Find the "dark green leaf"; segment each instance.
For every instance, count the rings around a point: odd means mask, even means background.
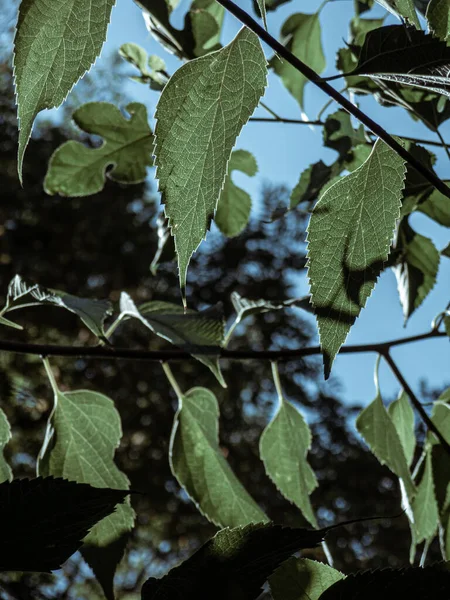
[[[308,559],[298,558],[290,558],[281,565],[273,574],[269,579],[271,592],[274,600],[319,600],[320,596],[325,590],[337,581],[345,577],[342,573],[325,564]]]
[[[375,0],[383,7],[394,15],[401,19],[403,18],[412,25],[414,25],[417,29],[421,30],[420,24],[415,9],[415,4],[414,0]]]
[[[339,110],[327,117],[323,130],[323,139],[324,145],[337,151],[341,158],[346,158],[352,147],[361,144],[367,144],[363,126],[359,125],[357,131],[352,127],[350,114],[343,110]]]
[[[388,413],[397,431],[405,456],[407,464],[410,467],[414,457],[416,443],[415,430],[415,419],[413,410],[407,394],[402,390],[399,397],[394,401],[389,404]]]
[[[448,40],[450,36],[450,0],[430,0],[427,7],[426,16],[430,31],[437,37],[444,41]]]
[[[442,255],[450,258],[450,242],[446,247],[441,250],[441,253]]]
[[[3,453],[6,445],[11,438],[11,430],[10,425],[6,416],[2,409],[0,409],[0,483],[12,479],[12,472],[10,467],[6,461]]]
[[[417,493],[412,502],[412,507],[414,516],[415,544],[419,543],[423,540],[428,540],[434,537],[438,528],[439,517],[434,485],[431,454],[428,450],[425,461],[425,468],[420,482],[417,487]]]

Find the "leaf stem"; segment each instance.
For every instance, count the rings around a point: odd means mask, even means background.
[[[59,390],[54,375],[49,362],[48,357],[46,357],[42,356],[42,361],[48,377],[52,390],[56,398],[57,394],[58,396]]]
[[[333,567],[334,565],[334,561],[332,555],[328,546],[325,540],[323,540],[321,544],[326,558],[328,563],[330,567]]]
[[[230,326],[225,336],[223,343],[223,347],[226,348],[236,327],[241,321],[240,317],[236,317],[236,318]]]
[[[272,373],[273,379],[277,393],[280,403],[284,402],[283,392],[280,379],[277,361],[272,361],[271,364]]]
[[[413,156],[384,129],[323,79],[312,69],[304,63],[279,42],[262,27],[245,11],[239,7],[231,0],[216,0],[221,5],[251,30],[263,41],[271,47],[274,51],[319,88],[362,123],[414,168],[437,189],[446,196],[450,198],[450,188],[434,173]]]
[[[183,398],[183,394],[170,367],[166,362],[162,362],[162,367],[167,378],[177,397],[180,403],[182,402]]]

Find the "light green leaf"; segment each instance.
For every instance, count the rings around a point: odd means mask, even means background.
[[[112,314],[112,307],[110,302],[106,300],[100,300],[77,297],[67,293],[35,284],[22,279],[20,275],[16,275],[9,284],[6,304],[1,312],[3,313],[25,307],[44,304],[58,306],[66,309],[76,314],[93,333],[101,339],[105,339],[103,324],[106,317]]]
[[[416,442],[415,433],[415,423],[414,412],[406,392],[402,391],[395,401],[391,402],[388,408],[388,413],[396,429],[403,448],[407,464],[410,467],[413,460]]]
[[[291,404],[279,396],[279,404],[276,414],[261,435],[259,448],[261,457],[267,474],[284,497],[297,506],[305,517],[314,528],[318,527],[309,496],[318,484],[313,470],[307,461],[307,454],[311,446],[311,432],[301,413]]]
[[[393,268],[397,280],[398,290],[405,320],[405,323],[415,310],[420,306],[434,286],[436,282],[440,259],[439,253],[431,240],[415,232],[410,226],[408,221],[404,218],[399,229],[396,248],[400,253],[399,261]]]
[[[236,477],[223,455],[219,445],[218,428],[219,410],[217,400],[212,392],[204,388],[197,387],[188,391],[182,398],[180,407],[175,417],[170,444],[170,466],[174,475],[201,512],[213,523],[221,527],[233,527],[247,524],[251,522],[268,521],[267,517],[250,496]]]
[[[120,416],[111,399],[101,394],[86,390],[62,393],[58,390],[55,394],[55,404],[49,419],[45,441],[38,459],[37,475],[61,477],[81,483],[88,483],[97,488],[129,489],[129,481],[125,474],[118,469],[114,462],[114,454],[122,434]],[[122,533],[130,530],[134,523],[134,512],[129,503],[129,498],[125,503],[118,506],[115,513],[102,520],[96,525],[84,540],[90,544],[102,547],[118,539]]]
[[[265,4],[265,0],[256,0],[259,10],[260,14],[264,24],[265,29],[267,30],[266,8]]]
[[[250,176],[254,176],[257,171],[257,164],[253,155],[247,151],[241,150],[237,150],[232,153],[228,167],[228,173],[219,200],[215,220],[216,224],[225,236],[229,237],[233,237],[237,235],[244,229],[248,222],[252,203],[249,194],[234,184],[232,180],[232,174],[233,170],[238,170]]]
[[[140,70],[140,76],[130,76],[133,81],[149,85],[151,89],[158,91],[162,91],[168,80],[168,75],[165,71],[166,68],[164,60],[155,55],[148,57],[147,52],[139,45],[132,43],[126,43],[121,46],[119,50],[119,55]]]
[[[232,149],[241,130],[258,104],[266,84],[266,61],[258,37],[247,28],[243,28],[229,45],[221,50],[184,64],[172,77],[162,92],[156,111],[156,143],[155,148],[157,175],[172,233],[175,237],[175,244],[178,257],[180,283],[184,299],[187,268],[192,255],[206,235],[210,223],[214,215],[224,182]]]
[[[273,574],[269,579],[270,588],[274,600],[319,600],[323,592],[337,581],[344,578],[343,574],[327,565],[313,560],[301,558],[290,558],[281,565]]]
[[[197,58],[220,48],[220,37],[224,14],[224,9],[219,3],[214,0],[193,0],[189,14],[193,37],[195,41],[194,53]]]
[[[11,438],[11,427],[4,412],[0,407],[0,483],[12,480],[12,471],[10,467],[6,461],[3,453],[6,445]]]
[[[426,16],[430,31],[437,37],[445,41],[447,41],[450,37],[450,0],[430,0],[426,12]]]
[[[23,330],[23,327],[20,325],[16,323],[9,320],[2,316],[0,316],[0,324],[3,325],[20,330]]]
[[[412,502],[412,506],[414,517],[415,543],[417,544],[424,540],[428,540],[436,534],[439,520],[438,508],[435,493],[431,457],[431,453],[429,450],[426,457],[425,468],[420,483],[417,488],[417,494]]]
[[[376,376],[377,392],[377,396],[359,415],[356,420],[356,428],[366,442],[372,452],[381,464],[386,464],[390,470],[400,478],[404,486],[408,498],[410,499],[414,496],[415,488],[408,466],[400,437],[393,422],[384,405],[378,389],[378,380]]]
[[[72,197],[92,195],[102,190],[105,183],[106,168],[113,167],[108,173],[108,177],[117,182],[128,184],[145,181],[147,166],[152,166],[153,135],[148,124],[146,107],[138,103],[131,103],[125,108],[132,118],[126,119],[117,107],[107,102],[92,102],[83,105],[73,113],[73,119],[79,128],[88,133],[102,136],[105,141],[99,148],[89,148],[78,141],[68,141],[58,148],[51,157],[44,183],[46,193]]]
[[[127,293],[122,292],[120,302],[121,318],[133,317],[139,320],[154,333],[192,354],[196,358],[211,370],[223,387],[227,387],[221,372],[218,357],[213,354],[215,349],[219,353],[224,341],[224,332],[225,324],[222,312],[218,306],[199,312],[189,309],[185,311],[182,306],[162,301],[154,301],[145,303],[138,308]],[[210,355],[202,354],[206,349]]]
[[[448,227],[450,227],[450,204],[447,197],[437,190],[433,189],[427,199],[423,202],[418,204],[417,210],[423,213],[441,225]],[[450,184],[446,180],[445,183]]]
[[[255,315],[275,310],[279,310],[290,307],[298,307],[311,312],[310,296],[306,296],[287,300],[275,303],[264,299],[252,300],[243,297],[237,292],[232,292],[231,299],[233,306],[237,314],[236,320],[239,322],[248,316]]]
[[[305,63],[316,72],[320,74],[326,68],[326,63],[321,41],[321,27],[318,13],[308,14],[297,13],[290,16],[283,25],[281,30],[281,34],[285,39],[285,45],[295,56]],[[281,78],[285,86],[297,101],[303,110],[304,104],[304,87],[309,80],[290,64],[276,56],[271,60],[270,65]]]
[[[379,139],[375,144],[369,157],[363,165],[326,189],[313,210],[308,228],[308,272],[312,301],[317,319],[324,361],[325,379],[329,376],[334,358],[344,342],[353,324],[371,293],[388,255],[396,222],[399,216],[405,172],[404,160]]]
[[[59,106],[64,100],[74,84],[86,73],[99,55],[104,42],[112,8],[116,0],[53,0],[28,0],[21,2],[14,44],[14,71],[20,129],[19,133],[18,172],[21,179],[23,157],[32,129],[34,119],[41,110]]]
[[[140,46],[134,43],[126,43],[121,45],[119,51],[119,55],[140,70],[143,75],[149,76],[150,72],[148,68],[148,56],[146,51]]]
[[[391,13],[399,18],[403,18],[418,29],[421,29],[417,14],[415,10],[414,0],[375,0],[382,6]]]

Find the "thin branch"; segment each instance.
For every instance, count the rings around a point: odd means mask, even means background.
[[[450,455],[450,445],[442,434],[430,418],[419,400],[407,382],[387,349],[381,352],[380,353],[389,365],[394,374],[404,390],[409,397],[412,403],[419,414],[422,420],[430,431],[435,435],[447,453]]]
[[[163,362],[171,360],[192,360],[191,352],[175,349],[154,351],[101,346],[85,347],[17,342],[0,339],[0,351],[23,354],[46,356],[57,356],[114,359],[139,360]],[[297,349],[273,350],[256,351],[252,350],[229,350],[217,347],[206,347],[191,349],[196,354],[209,355],[231,360],[267,360],[274,361],[287,360],[321,354],[321,346],[313,346]],[[362,353],[372,352],[384,354],[393,347],[433,338],[447,337],[445,332],[434,330],[426,333],[378,343],[342,346],[339,354]]]
[[[216,0],[220,4],[257,35],[262,40],[271,47],[274,51],[341,106],[356,118],[381,139],[393,150],[413,167],[437,189],[446,196],[450,198],[450,188],[435,174],[413,156],[385,130],[323,79],[318,74],[299,59],[272,36],[247,13],[239,7],[231,0]]]

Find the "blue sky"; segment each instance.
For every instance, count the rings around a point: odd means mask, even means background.
[[[320,127],[312,128],[302,125],[248,123],[237,142],[237,147],[251,151],[257,159],[260,172],[253,179],[236,173],[235,181],[256,198],[265,180],[294,187],[300,174],[309,164],[322,158],[325,162],[334,160],[335,152],[322,148],[322,132]],[[365,309],[351,330],[347,343],[365,343],[412,335],[427,331],[434,316],[443,309],[450,298],[450,259],[442,258],[438,284],[416,313],[412,317],[405,329],[394,276],[390,270],[383,273]],[[420,378],[426,378],[431,385],[440,386],[450,382],[450,343],[442,338],[396,348],[392,353],[412,387],[417,389]],[[113,13],[107,41],[94,69],[101,66],[105,57],[117,51],[118,47],[125,42],[135,42],[142,46],[151,54],[158,54],[166,60],[170,73],[181,64],[153,40],[146,30],[140,10],[132,0],[118,0]],[[375,354],[354,354],[338,357],[335,362],[332,375],[343,383],[343,396],[346,401],[366,403],[374,397],[373,372]],[[335,0],[328,3],[321,12],[322,39],[327,61],[326,75],[335,74],[335,52],[347,35],[347,25],[353,11],[353,2],[349,0]],[[394,134],[436,139],[433,133],[418,125],[404,112],[397,108],[384,109],[370,98],[361,101],[361,107]],[[299,106],[282,85],[278,77],[272,75],[263,101],[283,117],[301,118]],[[319,1],[301,2],[295,0],[268,14],[269,32],[278,37],[282,23],[293,12],[314,12],[319,5]],[[424,216],[414,215],[410,223],[421,234],[432,238],[439,249],[449,242],[450,232]],[[159,96],[144,86],[131,82],[124,82],[126,93],[135,100],[145,103],[152,116]],[[327,99],[323,93],[309,83],[306,90],[306,114],[313,120]],[[381,390],[387,397],[397,393],[399,386],[386,365],[382,364],[380,372]],[[222,43],[229,42],[241,27],[232,15],[226,15]],[[188,0],[182,0],[173,17],[173,24],[180,27],[189,4]],[[449,180],[447,159],[438,151],[438,158],[442,159],[437,173]],[[308,293],[305,275],[300,275],[298,283],[299,294]],[[443,125],[441,133],[450,142],[450,126]],[[378,7],[369,14],[378,17],[386,13]],[[251,1],[242,0],[237,4],[251,10]],[[256,115],[268,116],[264,109],[258,109]],[[265,48],[267,58],[273,54],[269,49]],[[332,105],[329,112],[336,110],[338,106]],[[392,16],[385,22],[396,22]],[[343,84],[337,81],[336,88]]]

